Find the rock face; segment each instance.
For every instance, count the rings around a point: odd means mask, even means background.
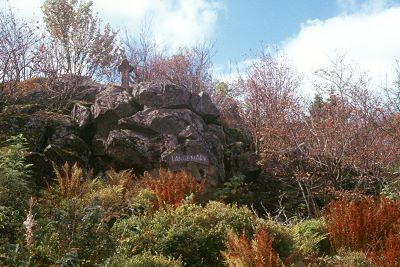
[[[132,168],[139,173],[161,167],[165,167],[175,170],[188,169],[198,180],[205,179],[208,186],[216,185],[225,179],[224,156],[225,134],[223,128],[217,124],[219,113],[207,94],[193,94],[187,90],[176,86],[151,83],[141,83],[127,89],[119,86],[108,86],[96,95],[92,101],[78,102],[74,105],[70,116],[41,111],[41,107],[37,105],[11,106],[0,113],[0,143],[8,136],[22,132],[27,137],[33,152],[29,159],[42,169],[51,170],[51,161],[61,165],[65,160],[72,164],[76,162],[84,168],[94,168],[98,173],[112,167],[119,170]]]
[[[215,185],[224,179],[225,175],[224,171],[223,148],[225,142],[224,133],[220,125],[206,123],[218,119],[218,111],[207,95],[196,95],[183,88],[172,85],[165,85],[150,83],[141,83],[133,87],[131,91],[115,86],[107,89],[98,95],[91,109],[95,134],[92,140],[93,155],[100,164],[108,164],[114,168],[119,169],[133,168],[140,171],[149,170],[163,166],[174,170],[189,169],[198,180],[207,179],[208,185]],[[78,120],[77,124],[85,124]]]
[[[0,115],[0,145],[10,136],[22,133],[28,142],[31,153],[27,156],[28,161],[33,164],[33,177],[38,185],[44,185],[43,177],[50,178],[52,175],[52,162],[58,164],[62,164],[66,161],[72,164],[76,162],[84,168],[88,168],[91,151],[89,146],[80,136],[70,116],[38,110],[27,104],[26,106],[13,106],[13,108],[6,108]]]
[[[173,85],[169,85],[161,86],[160,84],[150,83],[141,83],[133,87],[132,93],[136,100],[142,105],[147,107],[162,108],[178,108],[182,107],[189,108],[192,94],[186,89],[177,87]]]
[[[133,114],[139,110],[139,109],[135,107],[132,96],[127,90],[122,87],[116,86],[112,86],[107,88],[96,96],[94,103],[91,107],[91,116],[93,119],[94,124],[97,133],[104,136],[111,130],[116,128],[119,119],[125,117],[129,116]]]

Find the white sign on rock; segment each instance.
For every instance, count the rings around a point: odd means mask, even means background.
[[[197,154],[191,154],[187,155],[177,154],[171,156],[170,158],[170,162],[173,164],[178,164],[190,162],[194,162],[196,163],[208,165],[209,163],[208,157],[204,155],[199,153]]]

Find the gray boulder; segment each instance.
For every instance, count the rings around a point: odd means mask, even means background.
[[[48,144],[44,150],[44,154],[48,160],[60,165],[66,162],[73,164],[77,163],[80,167],[84,168],[88,167],[89,160],[91,155],[89,146],[79,137],[75,134],[72,133],[65,136],[53,140]]]
[[[171,84],[165,84],[165,85],[154,83],[141,83],[134,86],[132,91],[132,95],[138,103],[146,108],[154,108],[159,109],[164,108],[171,109],[186,108],[191,110],[200,116],[205,117],[208,119],[215,119],[219,116],[219,112],[215,105],[213,104],[209,95],[203,92],[199,94],[193,93],[184,88]]]
[[[213,104],[209,95],[203,92],[199,93],[201,94],[193,94],[191,100],[191,107],[193,111],[199,115],[208,119],[216,119],[219,115],[219,111],[215,105]]]
[[[187,125],[183,130],[179,132],[178,137],[180,139],[184,140],[189,139],[194,140],[198,140],[203,138],[202,134],[199,132],[197,128],[192,125]]]
[[[110,115],[102,124],[97,126],[97,132],[92,141],[93,155],[106,156],[110,158],[114,168],[130,168],[147,170],[164,166],[174,170],[189,169],[194,173],[198,179],[205,179],[214,185],[223,180],[225,176],[224,165],[224,155],[225,135],[222,127],[214,124],[207,124],[208,120],[214,121],[219,115],[218,111],[207,94],[194,94],[183,88],[172,85],[166,85],[151,83],[143,83],[133,86],[132,97],[144,110],[135,112],[131,115]],[[105,117],[110,107],[104,105],[106,108],[102,111]],[[109,125],[118,118],[118,125]],[[96,109],[92,107],[93,117]],[[110,95],[108,91],[102,95]]]
[[[161,166],[160,158],[163,150],[166,150],[165,144],[176,145],[177,143],[172,136],[162,135],[155,137],[147,137],[129,130],[115,130],[110,132],[106,144],[106,154],[113,159],[114,168],[133,168],[141,170],[152,169]]]
[[[78,163],[79,167],[87,168],[90,158],[90,149],[87,143],[79,137],[78,132],[71,117],[59,114],[49,114],[47,126],[49,130],[46,145],[43,152],[47,159],[60,165],[66,162],[71,164]]]
[[[88,105],[84,103],[79,102],[74,105],[74,106],[71,113],[72,117],[73,120],[78,127],[79,128],[84,128],[88,127],[91,123],[92,118],[91,113],[90,105]]]
[[[91,112],[94,123],[98,134],[107,135],[108,132],[117,128],[118,120],[122,118],[130,116],[137,112],[138,110],[133,100],[132,96],[125,88],[118,86],[110,86],[103,91],[97,95],[94,103],[91,108]]]
[[[91,142],[92,154],[95,156],[105,156],[106,154],[106,146],[108,135],[107,136],[103,136],[98,134],[96,134],[93,138]]]
[[[0,144],[7,140],[10,136],[15,135],[22,133],[28,142],[30,152],[31,151],[38,152],[42,151],[43,147],[46,142],[47,130],[47,124],[48,120],[47,116],[42,116],[38,114],[26,114],[0,113]]]
[[[82,168],[87,168],[90,160],[91,155],[90,148],[87,143],[78,136],[78,132],[70,116],[51,112],[38,111],[31,114],[23,114],[23,111],[31,111],[33,109],[20,107],[20,113],[10,112],[12,113],[0,113],[0,142],[8,138],[12,135],[16,135],[22,133],[27,140],[30,152],[26,158],[28,163],[34,164],[32,169],[33,173],[32,177],[39,186],[44,184],[43,177],[51,178],[52,174],[52,162],[59,164],[63,164],[67,161],[71,164],[78,163]]]
[[[206,127],[206,131],[211,134],[215,135],[219,140],[222,145],[224,145],[226,144],[226,140],[225,133],[222,126],[214,124],[207,124]]]
[[[212,144],[204,141],[187,139],[182,143],[173,147],[171,147],[162,154],[161,158],[168,168],[174,170],[183,170],[181,169],[189,170],[194,175],[197,180],[206,180],[206,187],[213,187],[217,185],[222,181],[223,181],[225,176],[223,158],[219,161],[220,155],[216,155],[212,150]]]
[[[190,104],[191,93],[187,90],[183,88],[170,84],[162,85],[164,84],[148,83],[141,83],[133,88],[132,93],[138,103],[143,106],[153,108],[189,108]]]
[[[200,133],[204,131],[204,126],[205,124],[202,118],[188,109],[147,109],[137,113],[130,117],[119,120],[119,124],[120,128],[136,130],[140,131],[140,129],[148,129],[154,133],[178,135],[189,126],[194,130]]]

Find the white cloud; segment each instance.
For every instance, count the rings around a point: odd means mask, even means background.
[[[256,59],[254,58],[250,58],[237,62],[229,62],[225,64],[214,64],[212,71],[213,75],[216,80],[221,81],[227,83],[232,83],[236,81],[241,77],[245,76],[248,69],[251,65],[255,63]]]
[[[385,81],[387,76],[391,81],[393,67],[396,58],[400,58],[400,18],[400,7],[393,6],[390,1],[378,0],[361,3],[356,0],[341,0],[342,7],[347,6],[347,10],[341,15],[325,20],[316,20],[308,21],[302,25],[300,32],[295,36],[284,43],[283,48],[287,55],[298,69],[303,71],[307,74],[316,69],[329,65],[329,56],[333,55],[337,52],[346,54],[348,59],[356,61],[361,69],[368,70],[373,79],[374,85],[379,85]],[[356,10],[350,13],[349,9]]]
[[[223,7],[221,1],[217,0],[116,0],[112,1],[106,0],[96,0],[94,3],[94,8],[99,11],[99,16],[110,22],[115,26],[119,27],[123,31],[127,29],[129,33],[133,35],[139,33],[144,22],[146,19],[150,24],[150,29],[157,43],[172,50],[176,50],[180,47],[194,45],[212,38],[213,31],[216,25],[219,12]]]
[[[8,8],[9,4],[14,8],[15,13],[21,17],[27,17],[32,18],[41,17],[42,15],[40,8],[43,2],[42,0],[0,0],[0,10],[4,10],[4,9]]]
[[[394,6],[396,4],[391,0],[336,0],[338,5],[341,10],[342,13],[345,14],[353,13],[357,12],[372,13]]]
[[[132,35],[139,33],[145,20],[150,21],[150,30],[159,44],[174,51],[181,46],[190,46],[203,41],[211,39],[217,20],[219,13],[223,7],[221,0],[111,0],[94,0],[94,10],[102,20],[123,31],[127,30]],[[40,7],[44,0],[13,0],[9,3],[16,9],[20,15],[25,17],[34,15],[41,17]],[[0,10],[6,7],[7,0],[0,0]]]

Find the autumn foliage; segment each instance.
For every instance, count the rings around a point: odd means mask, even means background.
[[[154,192],[156,196],[155,208],[158,209],[168,204],[176,208],[184,201],[185,197],[191,194],[197,195],[203,192],[204,188],[204,180],[200,182],[196,181],[194,177],[190,173],[186,171],[174,172],[173,171],[160,168],[157,175],[153,175],[147,172],[144,173],[143,178],[143,182],[144,186]]]
[[[390,232],[385,238],[383,243],[381,247],[376,251],[372,251],[369,255],[372,261],[376,266],[385,267],[396,267],[400,266],[400,235],[397,231],[397,233]]]
[[[342,248],[349,249],[353,251],[362,251],[366,253],[372,262],[378,266],[399,266],[400,254],[400,237],[399,233],[400,219],[400,201],[392,201],[383,197],[378,199],[366,198],[351,201],[343,200],[334,201],[325,208],[325,218],[329,234],[329,238],[332,246],[336,251]]]
[[[77,196],[80,192],[81,183],[82,175],[83,174],[82,170],[76,163],[72,166],[67,162],[59,169],[53,162],[53,166],[56,176],[56,180],[60,194],[65,197],[70,198]]]
[[[287,60],[262,52],[255,59],[237,85],[243,89],[244,102],[242,106],[246,127],[251,133],[254,152],[259,156],[259,163],[266,174],[267,184],[278,181],[287,188],[295,189],[291,192],[282,192],[286,196],[292,194],[289,205],[298,206],[299,201],[305,205],[305,216],[318,216],[321,208],[332,200],[344,194],[378,195],[383,185],[387,184],[398,168],[400,151],[399,147],[400,133],[397,129],[398,121],[398,94],[399,87],[393,88],[385,99],[376,94],[369,83],[369,77],[363,72],[347,61],[343,55],[339,55],[331,61],[331,65],[315,71],[315,82],[309,87],[316,93],[314,100],[307,103],[302,98],[303,85],[301,79],[291,67]]]
[[[400,220],[400,201],[392,201],[383,197],[376,200],[369,198],[351,201],[341,200],[335,201],[329,204],[325,209],[325,217],[329,233],[330,241],[334,249],[345,248],[349,248],[353,250],[367,250],[382,246],[382,240],[395,229],[399,226]]]
[[[279,257],[276,251],[273,249],[272,244],[273,240],[269,234],[267,227],[262,227],[257,231],[253,240],[249,240],[243,232],[239,237],[233,234],[228,234],[226,244],[227,249],[221,253],[225,259],[225,261],[229,267],[240,267],[244,266],[253,267],[272,267],[279,266]]]

